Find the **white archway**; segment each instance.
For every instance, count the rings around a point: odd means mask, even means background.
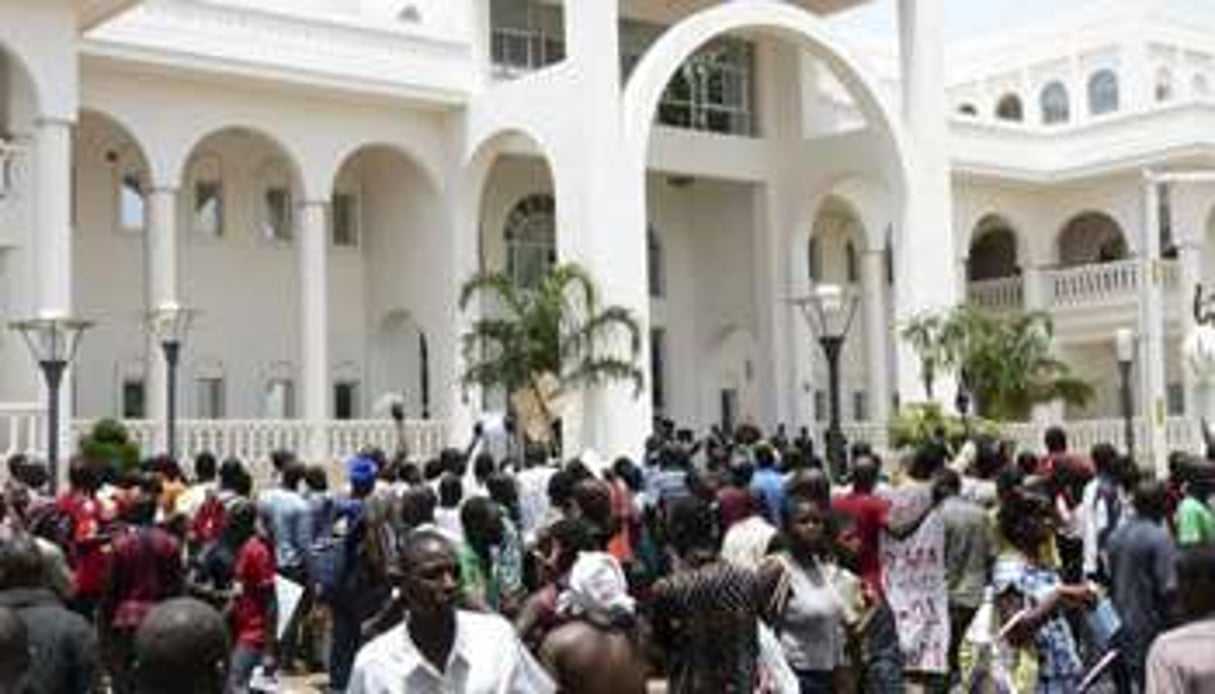
[[[390,312],[379,321],[371,345],[371,372],[372,402],[378,402],[390,394],[403,397],[407,418],[424,418],[430,415],[432,400],[430,389],[430,346],[425,332],[408,311],[398,309]]]

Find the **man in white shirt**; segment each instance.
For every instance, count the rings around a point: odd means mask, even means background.
[[[477,613],[456,609],[460,588],[456,555],[449,542],[436,531],[422,530],[408,534],[401,547],[402,597],[407,614],[405,621],[360,649],[347,690],[348,694],[421,694],[448,692],[467,694],[549,694],[556,691],[555,684],[518,638],[511,624],[496,614]]]

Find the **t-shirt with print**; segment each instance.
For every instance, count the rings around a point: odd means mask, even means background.
[[[237,644],[261,649],[266,643],[271,628],[267,606],[273,595],[275,583],[275,559],[272,551],[262,538],[254,536],[243,544],[237,555],[233,577],[240,590],[234,602],[232,614],[232,626]]]

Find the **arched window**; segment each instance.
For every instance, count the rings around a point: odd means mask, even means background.
[[[1092,74],[1088,82],[1088,91],[1089,111],[1091,115],[1101,115],[1116,111],[1119,107],[1119,87],[1117,75],[1112,69],[1102,69]]]
[[[993,215],[988,215],[981,220],[975,229],[967,260],[968,281],[976,282],[1017,276],[1018,271],[1018,252],[1016,234],[1003,218]]]
[[[1065,267],[1112,262],[1125,259],[1129,256],[1128,246],[1120,225],[1111,217],[1101,212],[1086,212],[1072,218],[1064,228],[1058,239],[1059,264]]]
[[[654,298],[660,298],[665,296],[665,278],[664,265],[665,261],[662,243],[658,231],[650,226],[647,236],[647,263],[649,295]]]
[[[203,155],[195,158],[190,167],[191,195],[191,231],[201,237],[208,238],[218,238],[224,235],[224,217],[222,170],[219,158],[211,155]]]
[[[272,241],[286,242],[291,240],[293,228],[293,204],[291,177],[285,164],[277,160],[273,160],[265,165],[261,173],[262,193],[261,226],[265,238]]]
[[[1155,83],[1155,100],[1158,102],[1165,102],[1170,101],[1173,97],[1173,81],[1171,71],[1166,67],[1162,67],[1157,71]]]
[[[556,263],[555,214],[555,202],[550,194],[535,194],[522,199],[511,211],[506,220],[505,231],[507,273],[520,288],[536,288]]]
[[[136,233],[144,231],[146,218],[146,207],[143,187],[139,174],[134,171],[126,171],[121,177],[119,196],[119,214],[120,228],[124,231]]]
[[[957,110],[959,114],[970,117],[975,117],[978,115],[978,111],[975,105],[970,103],[964,103],[959,106]]]
[[[996,117],[1001,120],[1021,122],[1023,119],[1023,106],[1020,97],[1015,94],[1006,94],[998,101],[996,109]]]
[[[1040,104],[1043,124],[1056,124],[1068,122],[1070,116],[1070,103],[1067,88],[1062,82],[1054,81],[1043,87],[1040,96]]]

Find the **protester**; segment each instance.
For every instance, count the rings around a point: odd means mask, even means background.
[[[468,694],[493,694],[499,692],[524,692],[540,694],[557,691],[555,685],[515,635],[510,624],[497,615],[467,611],[456,607],[460,593],[459,566],[455,553],[445,536],[433,531],[414,531],[404,538],[401,550],[401,595],[408,618],[362,648],[357,656],[347,691],[351,694],[404,694],[408,692],[450,691]]]
[[[1108,541],[1121,522],[1124,507],[1129,506],[1124,483],[1125,474],[1122,469],[1122,459],[1111,444],[1098,444],[1092,448],[1091,456],[1097,475],[1085,486],[1081,504],[1083,516],[1084,536],[1083,570],[1085,577],[1105,583],[1109,580],[1110,570],[1108,564]]]
[[[233,535],[239,544],[233,571],[234,587],[230,610],[230,625],[235,640],[229,668],[228,692],[242,694],[248,691],[251,676],[259,665],[273,672],[275,668],[275,628],[277,617],[275,593],[275,552],[256,531],[257,513],[253,506],[246,502],[238,502],[228,511],[228,521]]]
[[[145,616],[134,638],[134,659],[133,676],[138,694],[212,694],[222,691],[227,678],[227,661],[230,645],[226,626],[221,615],[207,604],[190,598],[174,598],[159,604]]]
[[[1215,691],[1215,658],[1211,657],[1211,647],[1215,640],[1215,544],[1200,544],[1182,548],[1177,565],[1178,595],[1184,624],[1161,635],[1151,647],[1146,663],[1146,694],[1168,694]]]
[[[1177,544],[1184,545],[1215,542],[1215,513],[1209,505],[1212,488],[1212,478],[1215,472],[1209,464],[1197,464],[1189,466],[1183,490],[1185,495],[1177,508],[1176,514]]]
[[[980,505],[961,496],[962,483],[959,475],[951,470],[944,470],[937,481],[937,492],[944,499],[939,510],[945,530],[945,564],[948,589],[950,630],[949,668],[951,673],[960,673],[959,650],[968,628],[982,602],[990,565],[995,556],[987,515]]]
[[[597,552],[580,553],[569,572],[568,583],[559,596],[558,613],[569,621],[554,629],[547,635],[539,649],[541,659],[553,674],[560,690],[588,694],[644,694],[647,690],[647,666],[633,599],[629,594],[624,572],[612,554]]]
[[[1145,675],[1144,665],[1151,643],[1167,626],[1169,610],[1177,584],[1175,570],[1176,548],[1165,523],[1166,493],[1163,485],[1153,482],[1140,485],[1134,495],[1134,515],[1113,533],[1108,542],[1108,560],[1113,600],[1121,619],[1121,631],[1118,636],[1118,646],[1127,675],[1136,688],[1143,688]]]
[[[999,515],[1000,529],[1010,544],[1009,550],[998,557],[994,568],[993,579],[1002,618],[1013,645],[1031,647],[1037,660],[1037,693],[1074,692],[1084,670],[1072,630],[1062,613],[1063,606],[1085,606],[1093,600],[1092,590],[1086,585],[1065,585],[1058,571],[1047,563],[1042,551],[1046,538],[1052,533],[1052,503],[1046,496],[1027,490],[1018,490],[1011,493],[1002,505]]]
[[[832,507],[835,512],[849,516],[855,522],[855,530],[860,543],[857,564],[861,579],[874,591],[881,591],[880,541],[891,503],[875,494],[880,474],[880,461],[873,456],[864,455],[855,459],[852,466],[851,491],[832,499]]]
[[[32,661],[31,648],[27,627],[18,615],[9,608],[0,607],[0,692],[7,694],[26,694],[32,690],[29,680]]]
[[[138,496],[127,512],[125,520],[130,524],[113,539],[109,570],[101,604],[101,616],[108,646],[112,686],[116,694],[127,694],[134,691],[133,666],[135,633],[144,618],[158,603],[181,594],[185,585],[181,560],[182,548],[177,539],[154,524],[159,508],[163,508],[159,479],[145,476]]]
[[[43,558],[33,538],[22,534],[9,534],[0,538],[0,607],[14,611],[25,624],[32,655],[30,671],[37,674],[28,684],[35,694],[52,694],[99,691],[101,674],[99,648],[96,632],[83,617],[65,608],[59,597],[50,589]]]
[[[652,588],[651,603],[654,639],[667,658],[668,691],[674,694],[690,694],[702,692],[752,692],[760,680],[758,628],[761,619],[772,619],[779,610],[778,587],[784,569],[778,564],[769,563],[758,571],[742,568],[719,560],[712,509],[694,497],[674,501],[668,509],[666,533],[674,561],[672,574],[657,581]]]
[[[863,609],[860,580],[849,572],[837,566],[833,558],[834,530],[828,507],[819,500],[791,495],[785,508],[783,528],[787,546],[783,566],[790,576],[788,593],[782,600],[783,606],[774,619],[788,664],[794,669],[802,694],[850,691],[854,677],[853,664],[848,657],[850,633],[857,624]]]

